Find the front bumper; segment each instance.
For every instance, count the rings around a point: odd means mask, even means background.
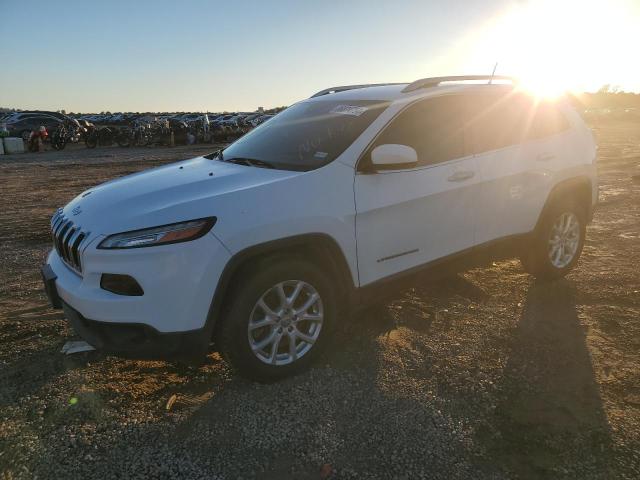
[[[192,331],[175,333],[161,333],[148,325],[99,322],[88,319],[63,301],[58,294],[55,282],[57,278],[50,265],[45,265],[41,270],[45,292],[53,308],[58,309],[62,308],[66,317],[76,333],[88,343],[97,349],[107,353],[130,358],[145,359],[185,359],[200,358],[207,353],[210,336],[205,328]]]
[[[146,324],[122,324],[96,321],[87,319],[66,303],[62,302],[63,311],[76,333],[88,343],[104,353],[135,359],[161,360],[172,359],[196,359],[201,358],[207,353],[210,337],[205,328],[187,332],[167,333],[161,333]]]
[[[41,274],[44,286],[45,293],[54,309],[62,309],[62,302],[59,296],[55,282],[57,278],[53,270],[50,265],[46,264],[41,268]]]
[[[208,319],[212,298],[221,274],[230,256],[226,248],[210,233],[201,238],[187,243],[128,250],[99,250],[95,248],[101,238],[96,239],[82,251],[83,272],[81,277],[65,264],[55,250],[51,251],[42,272],[45,289],[54,307],[62,307],[66,316],[78,334],[90,344],[109,353],[138,358],[169,358],[185,352],[189,357],[205,353],[210,339]],[[100,280],[103,273],[129,275],[138,281],[144,291],[144,295],[138,296],[119,295],[100,288]]]

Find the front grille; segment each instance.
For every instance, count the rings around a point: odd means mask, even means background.
[[[51,228],[54,246],[61,259],[71,268],[78,273],[82,273],[82,267],[80,255],[80,248],[85,240],[88,238],[88,232],[82,231],[81,227],[69,219],[65,217],[62,209],[58,209],[51,220]]]

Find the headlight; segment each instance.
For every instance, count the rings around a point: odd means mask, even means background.
[[[176,243],[194,240],[203,236],[212,228],[216,221],[216,217],[212,217],[150,228],[120,233],[109,236],[100,243],[97,248],[102,249],[120,249],[137,248]]]

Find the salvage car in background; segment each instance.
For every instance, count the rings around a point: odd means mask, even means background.
[[[16,137],[20,137],[27,142],[32,131],[37,130],[40,126],[44,126],[49,131],[51,131],[59,126],[63,123],[63,120],[48,114],[32,113],[19,113],[9,117],[5,120],[10,136]]]

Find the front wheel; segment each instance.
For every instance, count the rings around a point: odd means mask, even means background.
[[[336,314],[336,296],[334,288],[328,277],[315,265],[303,260],[289,259],[264,263],[259,269],[249,270],[242,273],[231,290],[231,296],[217,338],[222,354],[242,375],[258,381],[273,381],[302,371],[307,368],[323,349],[331,332]]]
[[[562,277],[574,268],[581,254],[584,243],[586,231],[586,216],[584,210],[572,202],[558,202],[545,213],[541,222],[520,257],[522,265],[526,271],[541,279],[552,279]]]

